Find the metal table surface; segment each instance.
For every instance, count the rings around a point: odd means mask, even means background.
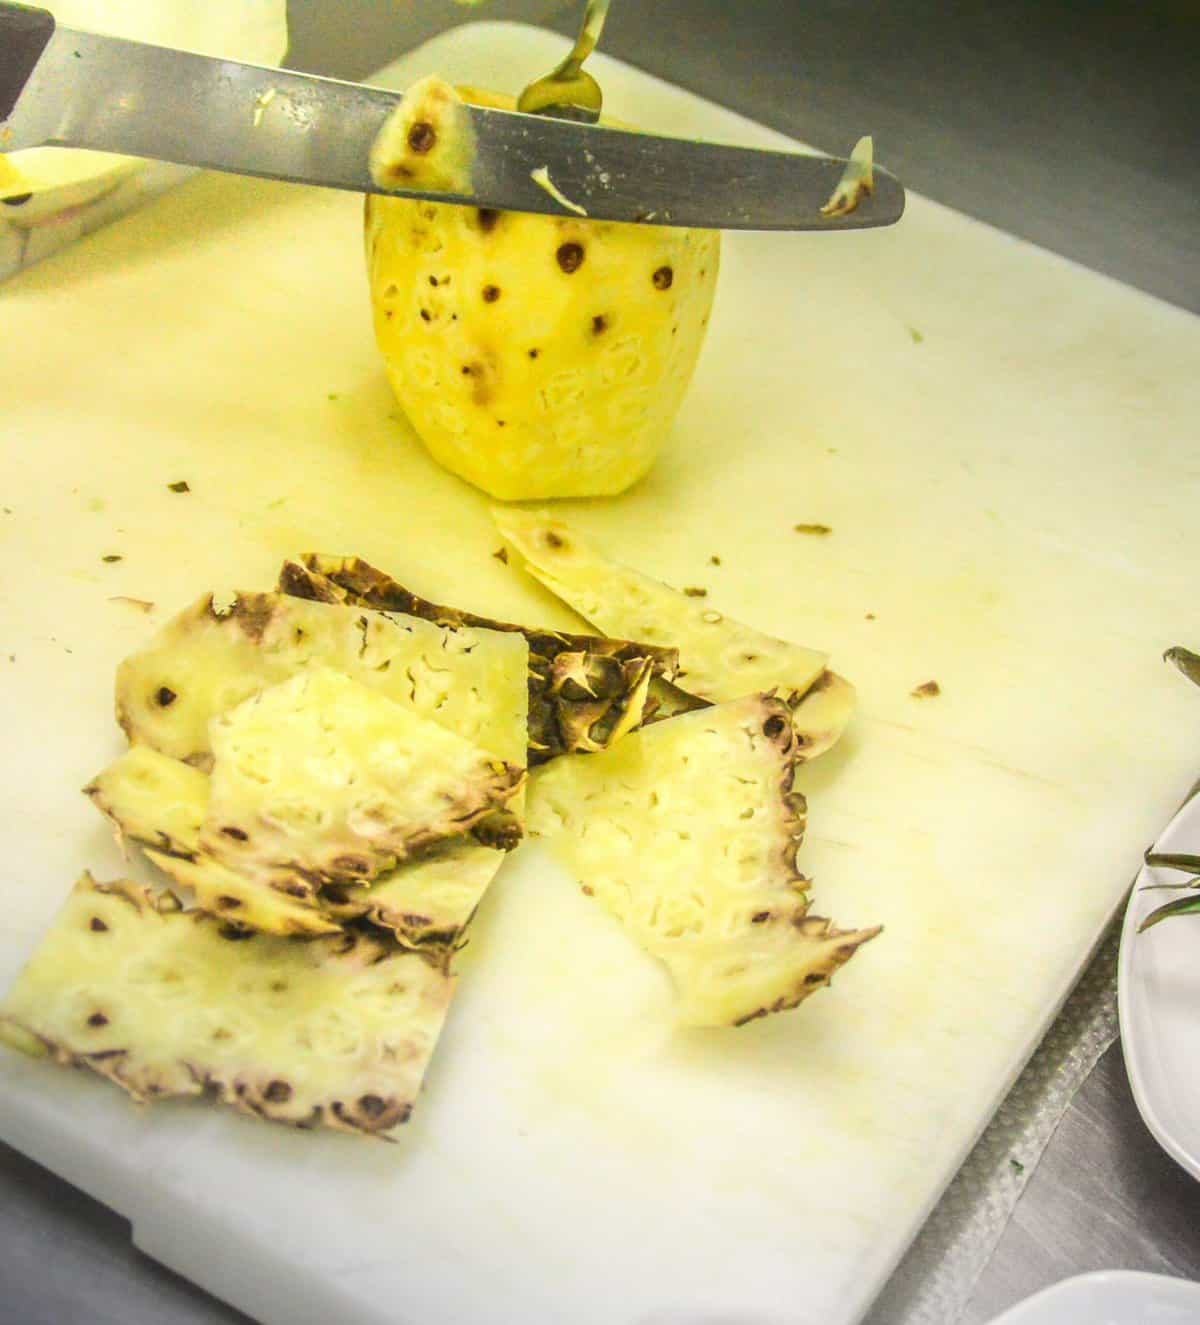
[[[620,0],[605,36],[606,51],[830,151],[845,151],[859,131],[874,131],[878,154],[911,188],[1200,314],[1200,141],[1195,100],[1200,42],[1200,0],[1146,0],[1141,4],[1024,0],[950,6],[931,0],[895,0],[883,7],[864,0],[657,0],[652,5]],[[1143,1269],[1200,1280],[1200,1188],[1160,1150],[1143,1126],[1132,1101],[1119,1043],[1107,1051],[1078,1090],[1033,1172],[966,1308],[945,1325],[978,1325],[1041,1287],[1074,1274],[1101,1268]],[[143,1256],[131,1246],[127,1223],[7,1147],[0,1146],[0,1321],[23,1325],[118,1322],[122,1325],[228,1325],[244,1317]],[[291,0],[294,66],[356,78],[446,26],[474,15],[447,0]],[[541,22],[569,32],[579,10],[567,0],[493,0],[481,16]],[[1091,973],[1111,992],[1111,944]],[[1131,843],[1131,877],[1141,843]]]

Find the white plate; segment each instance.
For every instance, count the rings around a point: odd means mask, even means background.
[[[1173,917],[1138,935],[1137,927],[1150,912],[1177,894],[1161,889],[1147,890],[1146,884],[1177,882],[1186,877],[1177,870],[1142,868],[1128,905],[1123,930],[1118,973],[1119,1014],[1125,1060],[1134,1098],[1148,1128],[1168,1153],[1193,1176],[1200,1180],[1200,916]],[[1156,843],[1156,850],[1200,854],[1200,795],[1196,795],[1183,807]]]
[[[1038,1293],[994,1319],[991,1325],[1195,1325],[1200,1319],[1200,1285],[1185,1280],[1141,1272],[1123,1271],[1101,1271],[1068,1279]]]

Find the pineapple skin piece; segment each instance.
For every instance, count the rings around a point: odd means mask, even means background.
[[[456,734],[506,764],[525,764],[528,647],[519,635],[473,629],[446,630],[426,621],[270,593],[239,593],[228,606],[206,595],[168,621],[143,648],[128,657],[118,666],[115,697],[118,722],[133,745],[144,744],[205,771],[213,766],[209,722],[263,689],[313,667],[328,667],[359,682]]]
[[[172,879],[192,890],[198,908],[245,928],[277,935],[309,936],[338,933],[341,925],[321,911],[312,891],[288,882],[274,888],[227,867],[203,853],[200,838],[209,811],[210,779],[206,773],[147,746],[133,746],[87,784],[83,791],[113,824],[120,844],[128,837],[144,845],[148,859]]]
[[[692,377],[709,319],[719,269],[720,233],[488,210],[455,204],[371,195],[365,202],[365,251],[376,341],[394,394],[428,452],[445,468],[501,501],[612,495],[627,489],[652,467]],[[512,110],[513,100],[464,89],[466,100]]]
[[[91,781],[84,791],[113,823],[120,841],[128,837],[145,845],[147,858],[177,883],[192,890],[197,908],[242,927],[269,934],[309,936],[338,933],[347,920],[362,919],[391,933],[397,942],[444,967],[506,854],[468,839],[453,841],[376,879],[374,883],[292,893],[290,881],[271,888],[202,854],[199,832],[209,814],[209,776],[146,746],[134,746]]]
[[[679,1023],[688,1026],[730,1026],[793,1007],[819,988],[880,929],[839,930],[827,919],[809,914],[808,883],[795,863],[805,824],[805,801],[792,785],[801,757],[786,704],[768,695],[755,695],[664,720],[631,735],[618,746],[587,758],[567,757],[536,771],[530,785],[529,826],[589,894],[625,927],[639,945],[664,963],[677,989]]]
[[[611,559],[564,524],[537,513],[510,508],[493,508],[493,519],[501,535],[523,558],[527,572],[597,628],[678,647],[680,664],[672,683],[679,691],[709,703],[728,702],[756,692],[775,691],[791,706],[797,706],[823,677],[830,677],[827,654],[767,635],[716,610],[703,598],[690,597],[651,577]],[[839,677],[820,686],[828,692],[819,710],[816,705],[802,725],[811,739],[807,758],[830,747],[844,729],[854,709],[855,697],[851,684]]]
[[[524,783],[525,769],[487,756],[469,742],[360,683],[330,669],[315,667],[259,692],[209,724],[214,761],[210,779],[208,816],[200,832],[201,851],[234,870],[268,882],[307,884],[312,890],[331,884],[368,881],[442,841],[463,836],[517,796]]]
[[[323,1127],[392,1139],[411,1113],[453,994],[454,980],[444,971],[382,938],[350,933],[304,942],[247,934],[204,915],[182,909],[170,894],[159,897],[129,881],[100,884],[85,873],[0,1006],[0,1032],[11,1045],[41,1046],[61,1064],[90,1068],[142,1101],[211,1093],[229,1106],[265,1120],[304,1128]]]
[[[515,625],[426,601],[362,559],[306,554],[300,562],[286,561],[280,571],[278,591],[317,601],[344,603],[413,616],[450,628],[471,627],[523,634],[529,646],[529,731],[528,764],[532,767],[566,752],[594,752],[607,747],[648,718],[655,707],[648,701],[651,682],[657,677],[672,678],[678,666],[677,650],[599,636],[570,634]]]
[[[455,89],[433,74],[412,84],[378,133],[369,154],[368,165],[372,181],[382,189],[404,189],[430,193],[470,194],[471,174],[476,148],[470,117]]]
[[[505,853],[468,840],[448,842],[368,884],[326,888],[319,897],[322,913],[341,921],[360,920],[392,933],[399,943],[422,953],[431,961],[447,966],[493,877],[505,859]]]

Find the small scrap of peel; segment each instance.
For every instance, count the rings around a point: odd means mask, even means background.
[[[857,141],[840,179],[829,200],[820,210],[823,216],[837,217],[848,215],[856,209],[864,195],[870,195],[873,191],[873,142],[871,136],[864,136]]]
[[[588,212],[585,208],[566,197],[553,182],[550,177],[548,167],[542,166],[530,171],[530,177],[541,189],[562,206],[581,216],[587,216]]]

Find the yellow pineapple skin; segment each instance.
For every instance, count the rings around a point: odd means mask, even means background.
[[[504,501],[614,495],[639,480],[653,465],[691,379],[708,323],[719,270],[720,233],[485,210],[458,205],[372,195],[366,204],[366,254],[376,339],[393,392],[422,442],[440,465]],[[504,99],[467,92],[468,99],[504,106]]]

